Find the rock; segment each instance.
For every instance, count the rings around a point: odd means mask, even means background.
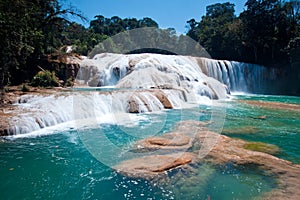
[[[152,112],[152,108],[150,106],[147,102],[147,99],[143,96],[138,93],[135,93],[129,98],[128,103],[128,108],[129,106],[128,112],[131,113],[151,112]]]
[[[190,148],[192,147],[192,140],[188,137],[183,134],[175,132],[171,132],[173,133],[168,133],[163,135],[160,137],[151,137],[144,140],[139,141],[136,143],[134,151],[137,152],[147,152],[157,150],[161,150],[160,153],[163,151],[166,152],[166,151],[173,152],[176,150],[185,151]]]
[[[165,172],[171,169],[185,165],[192,162],[194,155],[190,153],[176,153],[178,154],[159,155],[155,155],[145,156],[125,161],[122,162],[114,167],[118,172],[127,176],[138,178],[142,178],[149,179],[156,175],[164,175]]]
[[[255,119],[266,120],[267,118],[268,117],[264,115],[262,116],[253,117],[253,119]]]
[[[167,97],[162,91],[157,90],[153,93],[155,97],[159,99],[159,100],[163,105],[165,109],[173,109],[173,105],[172,104]]]
[[[254,151],[263,152],[268,154],[275,155],[279,153],[280,152],[280,148],[275,145],[263,143],[261,142],[247,142],[243,147],[246,149]]]
[[[128,102],[128,112],[131,113],[138,113],[140,112],[139,108],[139,104],[137,103],[136,99],[135,99],[132,97],[131,97]]]
[[[297,199],[300,195],[300,189],[299,191],[300,183],[300,165],[295,165],[288,161],[283,160],[273,156],[266,153],[255,151],[245,149],[244,146],[248,143],[244,141],[237,139],[232,139],[226,136],[221,135],[217,145],[214,146],[205,159],[205,160],[215,164],[220,165],[228,163],[232,163],[236,165],[253,165],[257,166],[264,171],[265,175],[270,175],[276,178],[277,183],[277,187],[273,190],[266,194],[262,199],[279,199],[277,200],[286,199]]]
[[[300,111],[300,105],[298,104],[281,103],[277,102],[262,101],[246,100],[239,100],[239,102],[240,102],[251,105],[258,106],[264,108],[275,109],[286,110],[298,112]]]
[[[273,156],[267,153],[277,153],[279,150],[276,146],[262,143],[254,143],[248,142],[238,139],[234,139],[210,131],[205,127],[206,123],[194,121],[185,121],[179,123],[175,132],[165,134],[159,137],[153,137],[139,141],[136,145],[141,145],[141,149],[147,149],[148,155],[124,161],[114,167],[116,170],[125,175],[132,177],[153,180],[154,175],[161,175],[168,174],[169,171],[175,168],[181,168],[188,169],[192,166],[204,163],[210,163],[214,165],[225,165],[228,163],[238,166],[248,166],[246,165],[256,166],[263,171],[264,174],[276,178],[277,187],[263,196],[263,199],[298,199],[300,195],[300,166]],[[193,148],[196,143],[199,145],[199,148]],[[164,179],[155,179],[155,181],[165,180]],[[192,148],[181,148],[188,146]],[[184,172],[189,173],[188,170]],[[204,147],[207,151],[203,150]]]
[[[226,128],[222,130],[222,134],[254,134],[259,132],[260,131],[257,127],[249,126],[243,126],[243,127],[227,128]]]

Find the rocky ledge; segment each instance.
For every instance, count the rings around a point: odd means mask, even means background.
[[[236,166],[256,166],[263,171],[264,175],[275,177],[277,185],[277,187],[263,196],[262,199],[298,199],[300,195],[300,166],[278,158],[266,153],[247,149],[249,142],[238,139],[233,139],[208,130],[203,122],[191,121],[180,122],[174,132],[165,134],[161,136],[152,137],[137,142],[133,150],[138,153],[143,153],[144,156],[124,161],[114,167],[118,172],[130,177],[147,179],[149,180],[162,181],[169,172],[174,169],[193,170],[193,167],[202,163],[210,163],[218,166],[230,163]]]
[[[61,106],[62,102],[69,102],[62,97],[73,97],[79,93],[84,94],[79,91],[75,93],[71,90],[67,88],[57,88],[45,89],[29,87],[29,92],[22,92],[19,85],[19,87],[10,88],[10,92],[6,92],[6,100],[5,105],[0,108],[0,136],[14,135],[18,133],[23,134],[50,126],[56,125],[58,123],[62,123],[72,119],[71,115],[61,117],[60,113],[61,111],[54,108]],[[158,111],[164,109],[172,109],[173,105],[169,98],[168,91],[159,89],[145,89],[136,91],[130,90],[100,91],[94,92],[103,95],[110,95],[116,99],[122,99],[122,101],[116,102],[125,107],[124,112],[133,113],[149,112]],[[48,107],[39,100],[39,97],[51,97],[53,101],[49,102],[50,107]],[[184,91],[173,89],[173,90],[179,97],[182,96],[184,102]],[[22,104],[29,102],[35,106],[34,110],[29,106],[22,106]],[[74,108],[72,104],[66,104],[64,108],[69,110]],[[56,116],[55,120],[51,120],[52,116]],[[47,110],[51,110],[50,114]],[[28,121],[32,122],[29,125]],[[111,106],[110,104],[105,106]],[[55,101],[60,100],[62,101]]]
[[[298,104],[281,103],[277,102],[263,101],[245,100],[239,100],[239,102],[240,102],[251,105],[256,106],[262,107],[263,108],[274,109],[287,110],[291,111],[300,112],[300,105]]]
[[[11,119],[15,116],[26,113],[26,112],[30,113],[31,112],[28,108],[27,110],[21,109],[15,104],[19,103],[23,103],[25,102],[20,102],[23,95],[30,95],[47,96],[57,94],[63,92],[69,91],[69,89],[67,88],[58,87],[54,88],[41,88],[26,86],[30,89],[29,90],[28,92],[23,92],[21,88],[23,87],[21,86],[11,86],[7,92],[5,94],[0,110],[0,136],[6,136],[10,134],[10,127],[14,126],[16,124],[12,124],[12,123]]]

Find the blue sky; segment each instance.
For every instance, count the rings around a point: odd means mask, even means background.
[[[206,6],[216,3],[230,2],[235,4],[236,15],[244,10],[244,5],[247,0],[152,0],[148,1],[144,0],[73,0],[71,4],[81,11],[89,20],[93,19],[95,15],[102,15],[106,17],[118,16],[122,18],[134,18],[141,19],[144,17],[149,17],[156,21],[161,28],[175,28],[177,32],[182,33],[186,33],[186,21],[193,18],[200,22],[201,16],[205,15]]]

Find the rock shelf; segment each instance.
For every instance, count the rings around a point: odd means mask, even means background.
[[[172,170],[181,168],[187,170],[192,169],[193,165],[197,165],[203,163],[210,163],[217,166],[224,165],[230,163],[236,166],[256,166],[263,171],[264,174],[275,178],[278,187],[267,193],[261,198],[266,199],[297,199],[300,195],[300,166],[278,158],[269,154],[257,151],[249,150],[244,147],[250,143],[239,139],[233,139],[223,135],[214,132],[208,131],[204,122],[190,121],[180,122],[174,132],[169,133],[159,136],[148,138],[137,142],[135,151],[146,152],[151,152],[151,154],[129,160],[123,161],[114,167],[118,172],[127,176],[137,178],[142,178],[150,180],[164,180],[164,177]],[[207,140],[216,141],[207,151],[202,150],[209,147],[203,146]],[[204,153],[208,153],[205,155],[200,155]]]

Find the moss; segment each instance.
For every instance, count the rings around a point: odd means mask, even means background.
[[[251,126],[244,126],[244,127],[228,128],[224,128],[222,132],[224,134],[254,134],[259,132],[260,130],[258,128]]]
[[[274,155],[278,154],[280,152],[280,148],[275,145],[263,143],[261,142],[249,142],[243,146],[245,149],[255,151],[261,152],[269,154]]]

